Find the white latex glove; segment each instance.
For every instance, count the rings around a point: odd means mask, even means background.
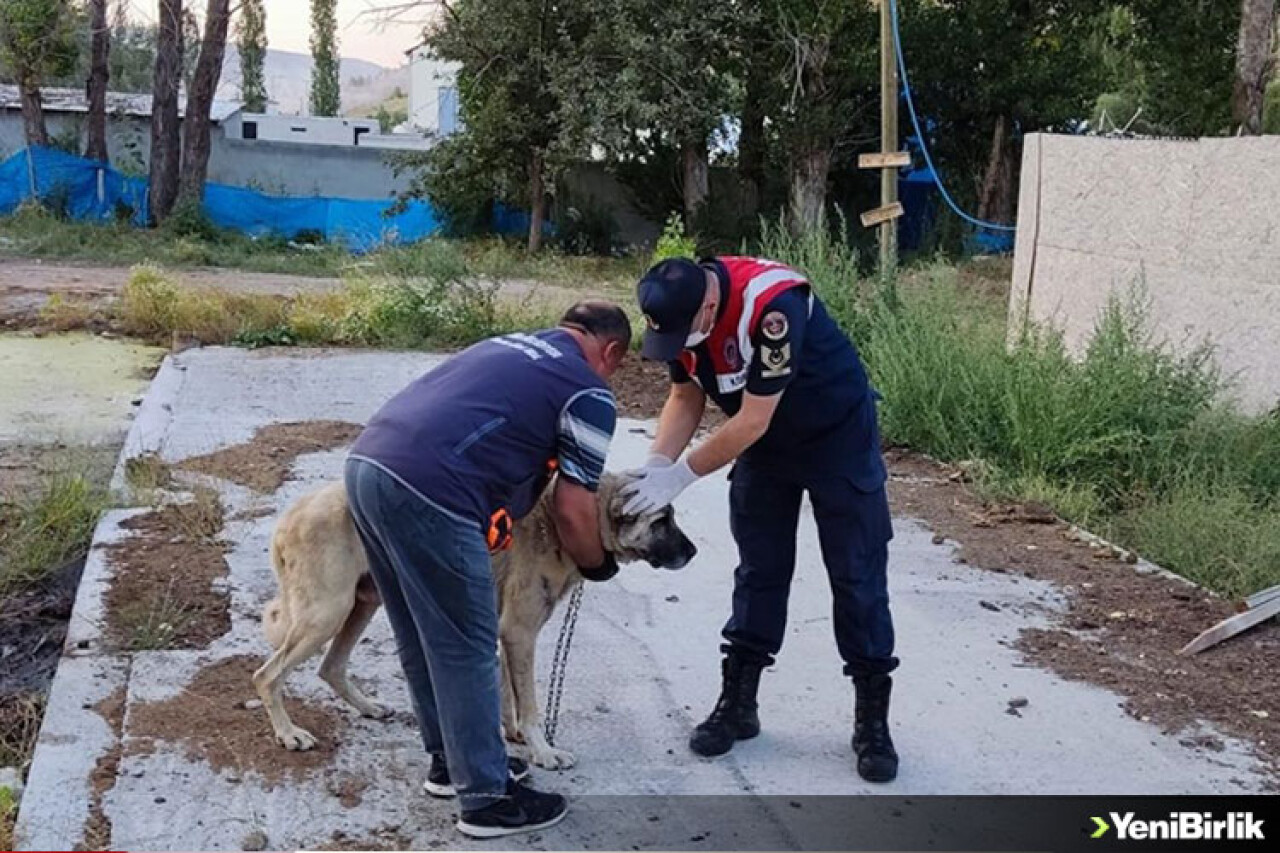
[[[623,472],[628,479],[635,479],[640,477],[652,469],[662,468],[670,466],[674,464],[673,460],[661,454],[653,453],[648,456],[643,466],[637,468],[629,469]]]
[[[699,478],[690,467],[686,457],[675,463],[664,466],[644,468],[637,478],[623,488],[623,493],[628,499],[623,508],[623,513],[629,516],[641,515],[658,510],[671,504],[680,493]]]

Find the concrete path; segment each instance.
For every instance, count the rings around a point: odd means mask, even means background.
[[[1027,666],[1009,645],[1022,629],[1042,625],[1058,597],[1048,586],[959,564],[918,524],[899,518],[892,556],[892,589],[901,657],[892,717],[903,766],[898,783],[875,788],[854,774],[849,746],[852,695],[832,642],[829,596],[811,520],[806,508],[786,646],[762,686],[763,735],[715,761],[696,759],[685,747],[687,733],[716,700],[719,631],[727,612],[736,555],[728,533],[725,479],[719,474],[696,484],[678,501],[679,519],[701,549],[696,561],[679,573],[628,565],[612,583],[588,587],[572,651],[559,742],[579,757],[572,771],[535,774],[538,784],[578,797],[578,809],[561,827],[502,846],[565,849],[630,846],[688,849],[695,840],[720,848],[781,849],[806,843],[808,830],[785,799],[761,799],[745,820],[694,801],[584,795],[1018,794],[1239,793],[1260,790],[1264,774],[1238,741],[1211,757],[1188,750],[1177,739],[1125,715],[1116,695]],[[17,829],[18,849],[72,849],[95,812],[109,820],[115,849],[285,849],[459,846],[452,806],[421,795],[425,759],[407,715],[385,723],[358,719],[335,702],[310,665],[292,679],[290,693],[333,708],[333,730],[318,733],[338,748],[309,767],[296,767],[280,752],[250,750],[229,731],[216,759],[191,748],[213,715],[193,704],[187,731],[154,741],[139,733],[149,707],[182,695],[199,673],[229,656],[266,654],[256,618],[275,586],[265,553],[275,514],[304,492],[339,475],[343,452],[302,456],[291,481],[269,497],[218,482],[229,516],[250,512],[226,526],[232,630],[205,651],[110,652],[101,641],[102,595],[111,578],[99,547],[89,559],[64,659],[53,689]],[[385,398],[439,359],[428,355],[298,352],[285,354],[208,348],[168,358],[157,377],[127,442],[125,456],[156,450],[169,462],[247,441],[258,425],[319,418],[364,421]],[[353,669],[385,703],[408,709],[387,624],[380,614],[354,657]],[[619,470],[643,461],[651,424],[623,421],[609,464]],[[96,707],[121,687],[127,692],[120,740]],[[561,621],[556,615],[542,636],[540,669],[544,678]],[[117,511],[101,523],[99,545],[123,536]],[[246,679],[216,701],[237,704],[254,697]],[[1006,712],[1009,698],[1030,700],[1017,716]],[[1001,605],[997,614],[977,606],[980,599]]]

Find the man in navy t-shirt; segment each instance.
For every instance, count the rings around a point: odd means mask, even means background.
[[[700,262],[676,258],[658,264],[639,282],[638,297],[647,325],[642,356],[669,363],[672,386],[647,463],[624,510],[639,512],[668,504],[689,484],[731,462],[730,522],[740,557],[735,576],[731,615],[724,629],[722,694],[710,716],[694,730],[689,746],[700,755],[718,755],[759,732],[756,695],[762,668],[772,665],[783,641],[802,495],[809,493],[833,595],[835,640],[856,694],[853,746],[858,774],[870,781],[891,781],[899,764],[887,724],[892,672],[897,666],[887,588],[887,544],[892,536],[874,395],[856,350],[813,293],[803,274],[778,262],[746,257],[719,257]],[[697,429],[708,397],[731,418],[694,450],[680,458]]]
[[[496,837],[547,827],[565,816],[565,799],[518,784],[528,766],[507,756],[501,731],[496,596],[489,554],[504,545],[511,524],[533,509],[554,468],[559,473],[552,502],[559,544],[589,578],[607,579],[618,567],[601,542],[596,493],[616,422],[616,406],[607,382],[628,353],[632,331],[625,313],[612,303],[591,301],[571,307],[554,330],[498,336],[476,344],[416,380],[382,407],[357,439],[346,464],[346,484],[352,512],[398,644],[398,650],[431,765],[425,788],[437,796],[460,796],[459,830],[474,837]]]

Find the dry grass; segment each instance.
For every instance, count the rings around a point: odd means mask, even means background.
[[[0,697],[0,767],[24,767],[33,751],[43,717],[45,702],[45,695],[38,693],[19,693]],[[0,849],[11,849],[1,845]]]
[[[38,314],[43,327],[52,332],[62,332],[103,327],[110,323],[110,313],[99,300],[69,298],[61,294],[53,293]]]
[[[13,830],[17,815],[18,802],[11,791],[7,788],[0,787],[0,850],[10,850],[14,849],[13,838]]]
[[[173,506],[174,523],[184,537],[193,543],[208,544],[216,543],[224,523],[224,510],[216,490],[206,487],[197,487],[194,491],[192,500]]]
[[[172,468],[155,453],[147,453],[125,460],[125,474],[126,482],[131,489],[143,494],[148,494],[159,490],[168,489],[172,483]]]
[[[284,326],[288,311],[288,300],[275,296],[183,287],[159,267],[146,264],[134,268],[122,294],[119,310],[122,331],[149,340],[169,340],[176,333],[186,337],[193,337],[205,343],[227,343],[246,330],[270,329]]]

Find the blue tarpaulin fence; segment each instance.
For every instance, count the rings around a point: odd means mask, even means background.
[[[318,233],[328,241],[341,242],[353,251],[364,252],[381,245],[412,242],[434,234],[442,225],[430,204],[417,200],[409,201],[402,212],[387,216],[393,202],[319,197],[280,197],[242,188],[212,183],[206,185],[203,210],[214,224],[255,236],[278,234],[290,239],[302,232]],[[140,226],[146,222],[148,179],[126,176],[107,165],[54,149],[32,147],[19,152],[0,164],[0,215],[8,215],[33,196],[59,206],[74,219],[96,221],[127,219]]]

